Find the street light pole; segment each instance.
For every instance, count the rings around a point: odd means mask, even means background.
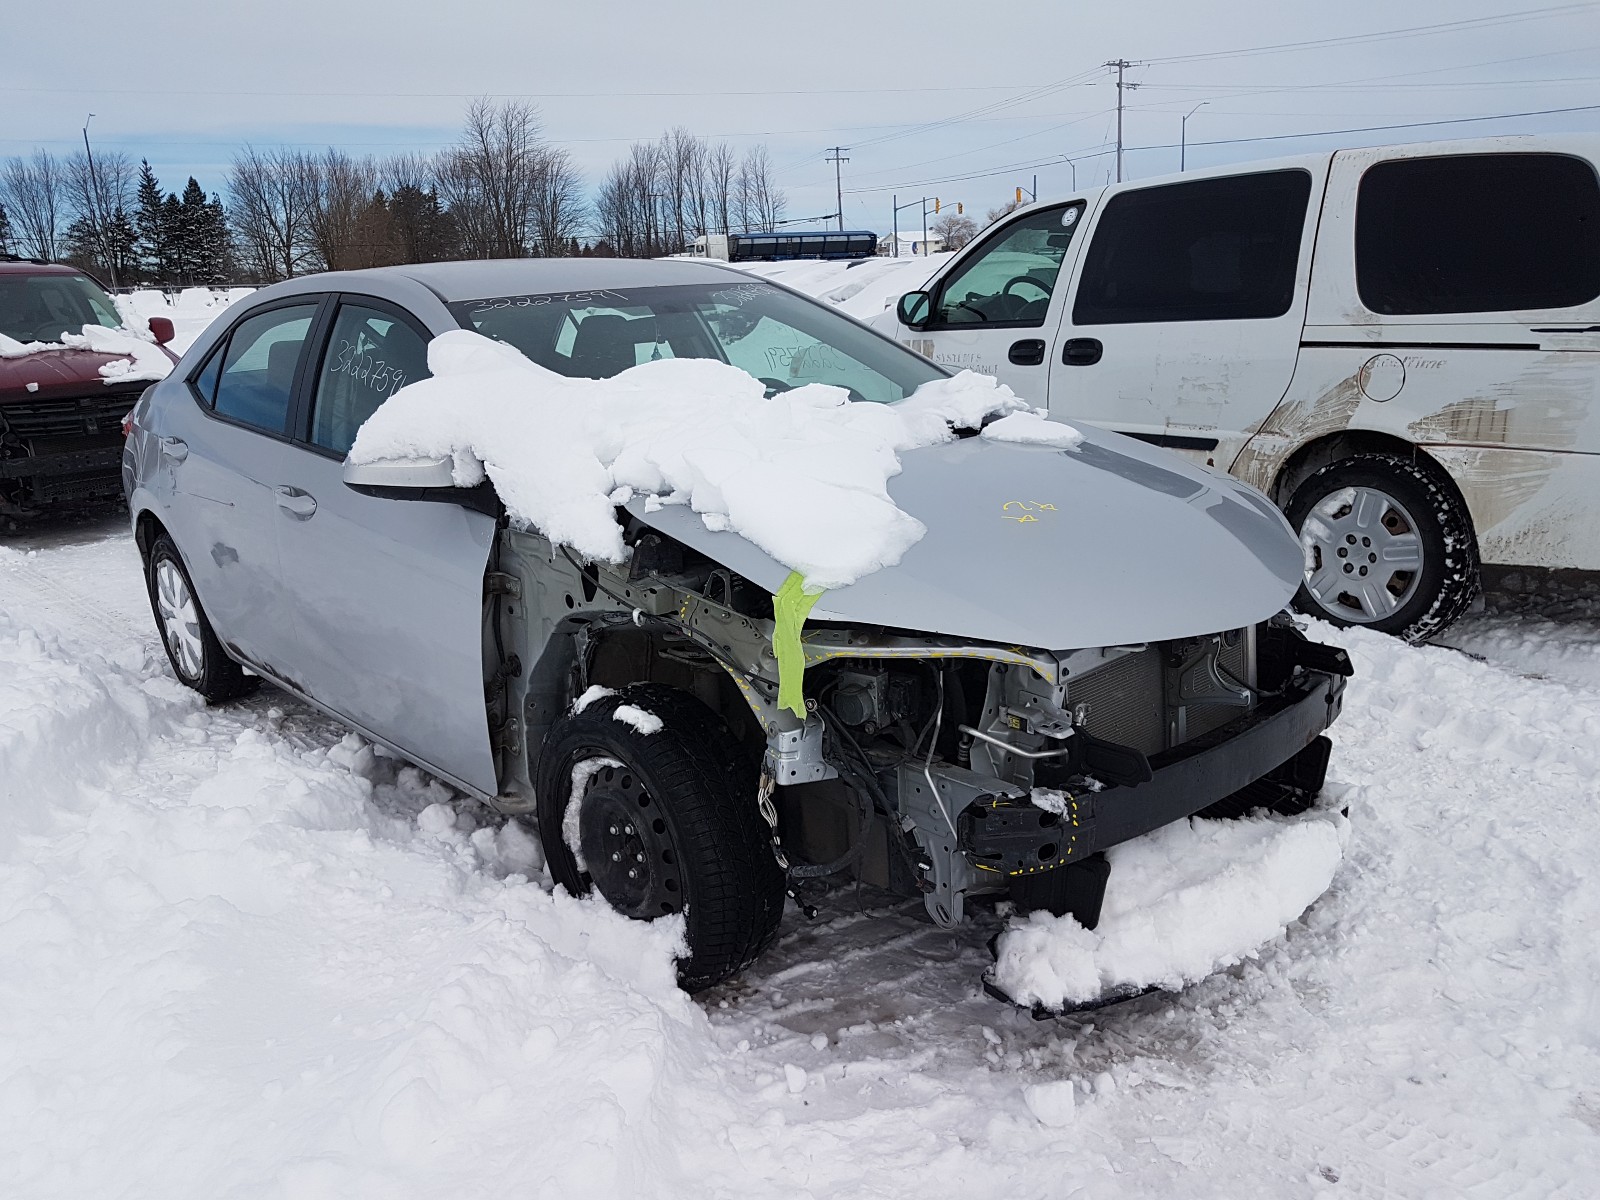
[[[1183,116],[1180,126],[1180,173],[1185,170],[1186,158],[1186,121],[1195,114],[1200,107],[1205,106],[1210,102],[1202,101]]]
[[[113,291],[119,286],[115,262],[105,228],[102,199],[88,133],[88,127],[95,114],[89,113],[82,130],[90,179],[92,208],[95,226],[96,238],[100,245],[111,279]]]

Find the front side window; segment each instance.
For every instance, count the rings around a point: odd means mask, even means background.
[[[1084,207],[1080,202],[1027,215],[997,231],[957,268],[940,289],[930,327],[979,324],[1013,328],[1042,326],[1061,265]]]
[[[317,378],[313,400],[311,443],[342,455],[347,453],[361,424],[395,391],[411,382],[428,376],[426,340],[408,323],[385,311],[346,303],[339,308]]]
[[[85,325],[98,325],[109,328],[119,328],[121,320],[114,303],[101,287],[85,276],[45,273],[36,275],[8,274],[0,277],[0,334],[20,342],[59,342],[63,333],[79,334]]]
[[[1108,201],[1087,251],[1072,315],[1073,325],[1253,319],[1283,316],[1292,305],[1302,236],[1311,188],[1310,174],[1302,170],[1284,170],[1179,183],[1119,193]]]
[[[1355,234],[1357,287],[1363,304],[1373,312],[1389,315],[1507,311],[1572,307],[1600,297],[1600,183],[1592,166],[1581,159],[1557,154],[1493,154],[1403,159],[1377,163],[1364,173],[1358,191]]]
[[[924,359],[813,302],[764,282],[731,278],[729,282],[484,298],[449,305],[461,326],[511,344],[539,365],[574,378],[608,378],[638,364],[670,357],[711,358],[734,365],[765,383],[769,395],[813,382],[843,387],[857,400],[891,404],[944,373]]]
[[[296,369],[318,305],[313,303],[272,309],[243,319],[231,332],[215,386],[213,408],[217,414],[272,433],[285,434]],[[196,384],[203,386],[205,370]]]

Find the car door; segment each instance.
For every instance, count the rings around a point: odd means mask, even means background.
[[[932,285],[929,321],[919,330],[897,325],[895,336],[903,343],[951,370],[968,369],[995,376],[1025,399],[1045,405],[1049,380],[1049,347],[1064,308],[1057,284],[1085,209],[1085,200],[1031,209],[999,225],[957,261]]]
[[[426,376],[427,328],[411,315],[379,298],[341,296],[309,361],[295,443],[286,449],[271,482],[283,504],[276,523],[283,586],[292,597],[298,646],[297,684],[313,699],[357,727],[473,793],[492,797],[498,790],[484,697],[483,580],[496,535],[495,518],[450,502],[391,499],[362,494],[343,485],[343,462],[359,426],[385,399],[407,383]]]
[[[1312,161],[1309,166],[1113,190],[1095,213],[1072,281],[1058,348],[1048,366],[1051,415],[1087,421],[1181,451],[1200,462],[1226,467],[1283,396],[1294,373],[1304,319],[1310,256],[1315,234],[1313,196],[1320,205],[1327,161]]]
[[[275,673],[288,670],[295,648],[292,616],[280,602],[273,463],[287,445],[293,395],[321,298],[298,297],[251,311],[240,319],[186,383],[195,406],[180,403],[164,409],[165,427],[156,430],[167,505],[161,515],[187,565],[197,593],[220,640],[240,656]]]

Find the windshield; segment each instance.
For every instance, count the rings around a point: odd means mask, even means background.
[[[671,357],[714,358],[739,367],[765,384],[770,395],[812,382],[844,387],[857,400],[888,404],[903,399],[924,383],[945,376],[940,368],[819,305],[766,283],[734,279],[721,283],[496,297],[450,304],[460,325],[514,346],[534,362],[566,376],[605,379],[640,363]]]
[[[59,342],[63,333],[79,333],[84,325],[99,325],[109,328],[120,327],[121,319],[112,300],[101,287],[85,276],[48,274],[0,274],[0,333],[21,342]]]

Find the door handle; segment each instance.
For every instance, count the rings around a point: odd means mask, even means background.
[[[175,462],[182,462],[187,458],[189,451],[186,443],[181,439],[174,437],[162,437],[159,443],[161,454]]]
[[[317,503],[314,497],[302,490],[285,485],[279,485],[275,490],[276,503],[282,509],[299,519],[308,519],[316,512]]]
[[[1011,344],[1008,353],[1008,360],[1015,365],[1040,365],[1044,360],[1047,345],[1043,339],[1022,339]]]
[[[1067,365],[1092,365],[1100,361],[1103,353],[1103,346],[1100,340],[1093,338],[1070,338],[1063,343],[1062,362]]]

